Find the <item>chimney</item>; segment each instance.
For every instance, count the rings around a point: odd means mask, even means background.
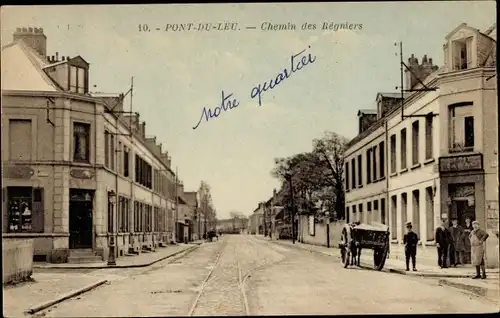
[[[142,122],[140,127],[141,133],[142,136],[145,137],[145,131],[146,123],[144,122]]]
[[[43,28],[17,28],[13,35],[14,41],[21,40],[36,51],[40,55],[45,59],[47,57],[46,46],[47,39],[43,32]]]
[[[65,61],[65,56],[62,56],[62,61]]]
[[[423,82],[429,75],[437,70],[439,66],[433,65],[432,58],[428,58],[426,54],[423,56],[421,65],[419,63],[418,58],[415,58],[413,53],[408,60],[408,68],[413,72],[409,72],[406,68],[405,70],[406,82],[406,89],[411,89],[415,87],[419,83],[418,79]]]
[[[358,134],[360,134],[367,130],[371,125],[377,121],[377,112],[374,110],[359,110],[358,113]]]
[[[57,62],[59,62],[59,59],[58,52],[55,53],[56,61]]]

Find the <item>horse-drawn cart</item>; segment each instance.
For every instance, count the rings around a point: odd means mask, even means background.
[[[374,268],[381,271],[384,266],[387,257],[389,253],[390,237],[389,227],[385,224],[377,223],[364,224],[356,223],[347,223],[342,230],[341,239],[339,243],[339,247],[341,251],[341,257],[344,268],[346,268],[350,265],[355,265],[359,266],[361,251],[363,249],[372,249],[373,251]]]

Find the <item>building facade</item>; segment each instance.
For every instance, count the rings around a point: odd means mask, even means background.
[[[406,88],[413,91],[405,95],[389,93],[377,95],[377,110],[359,111],[359,135],[349,143],[345,158],[346,213],[351,221],[381,222],[389,225],[393,242],[401,242],[406,221],[411,221],[423,244],[434,244],[434,232],[442,220],[449,221],[455,217],[462,226],[467,218],[477,220],[490,234],[487,260],[489,265],[498,266],[498,195],[497,152],[498,132],[496,128],[497,112],[496,69],[496,25],[483,33],[462,23],[446,36],[443,48],[444,64],[439,70],[425,55],[420,64],[412,54],[407,65],[411,72],[406,73]],[[404,100],[404,117],[401,106]]]
[[[145,123],[140,121],[139,114],[126,111],[123,107],[123,96],[97,96],[89,93],[89,64],[81,57],[48,57],[46,50],[46,37],[42,29],[18,28],[14,36],[14,42],[2,48],[2,139],[3,183],[2,188],[3,236],[34,237],[35,257],[53,262],[67,262],[75,251],[87,251],[98,258],[108,259],[110,246],[114,246],[115,257],[156,247],[174,240],[175,175],[171,168],[171,159],[154,137],[146,136]]]

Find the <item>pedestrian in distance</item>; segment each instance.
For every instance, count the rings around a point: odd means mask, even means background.
[[[484,258],[485,254],[485,242],[489,236],[487,232],[480,228],[480,225],[478,221],[472,222],[473,229],[470,234],[471,250],[471,262],[476,268],[476,276],[473,277],[474,280],[479,278],[486,279],[485,262]],[[480,275],[482,271],[482,276]]]
[[[448,267],[447,259],[449,250],[449,246],[451,242],[451,236],[449,231],[446,227],[446,223],[445,220],[442,220],[441,225],[436,230],[435,236],[438,255],[438,263],[439,267],[444,268]]]
[[[411,257],[413,271],[417,271],[416,266],[416,256],[418,241],[419,241],[418,234],[412,230],[412,226],[411,222],[407,222],[406,225],[407,233],[404,235],[403,240],[405,247],[406,270],[407,271],[411,270],[409,268],[410,259]]]
[[[455,217],[452,221],[452,225],[449,229],[452,241],[452,244],[450,244],[450,264],[455,267],[459,264],[463,264],[463,251],[464,253],[463,234],[464,230],[458,223],[458,221]]]

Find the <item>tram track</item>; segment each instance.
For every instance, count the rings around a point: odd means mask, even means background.
[[[218,253],[213,266],[203,281],[199,290],[188,312],[188,316],[209,315],[215,314],[222,315],[228,314],[233,315],[250,315],[250,308],[247,294],[246,285],[248,280],[255,271],[271,266],[286,259],[287,258],[274,248],[270,246],[244,236],[239,236],[245,243],[240,245],[236,244],[229,248],[227,241],[233,239],[229,237],[223,241],[223,245]],[[256,249],[263,246],[272,253],[267,252],[262,253],[260,258],[252,254]],[[277,262],[275,253],[279,254],[279,259]]]

